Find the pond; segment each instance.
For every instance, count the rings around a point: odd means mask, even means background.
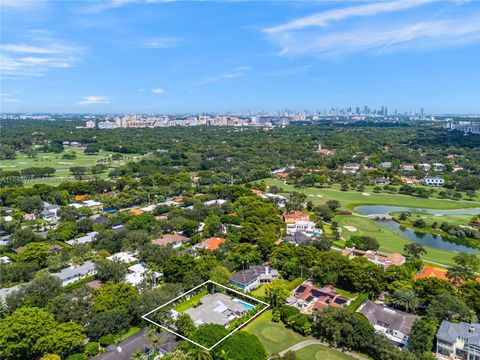
[[[405,228],[395,221],[391,220],[385,221],[378,221],[378,224],[391,230],[397,233],[404,238],[421,245],[446,251],[453,252],[480,253],[480,250],[463,245],[453,243],[446,240],[440,235],[427,233],[421,233],[409,228]],[[366,215],[372,215],[376,214],[380,215],[398,211],[421,212],[431,214],[456,214],[475,215],[480,214],[480,208],[453,210],[441,210],[425,209],[391,206],[383,206],[360,206],[355,208],[356,211]]]

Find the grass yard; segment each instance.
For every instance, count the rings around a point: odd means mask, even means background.
[[[102,163],[110,167],[116,167],[124,164],[128,161],[132,161],[141,157],[143,155],[133,154],[129,154],[123,155],[123,159],[114,161],[109,158],[115,153],[100,149],[99,154],[91,155],[84,154],[85,147],[77,147],[65,146],[63,152],[59,154],[55,153],[47,153],[39,152],[35,158],[31,158],[20,152],[17,152],[16,159],[10,160],[2,160],[0,168],[6,171],[16,171],[32,167],[49,167],[57,169],[56,176],[59,171],[57,170],[66,169],[62,172],[67,173],[69,168],[75,166],[82,166],[89,167],[93,166],[98,162]],[[65,154],[76,154],[76,159],[64,159],[61,157]]]
[[[311,201],[315,204],[324,204],[329,200],[337,200],[341,203],[342,207],[351,210],[356,206],[367,205],[383,205],[400,206],[435,209],[456,209],[480,207],[480,201],[455,200],[431,198],[425,199],[406,195],[381,193],[376,194],[371,191],[374,187],[365,187],[365,193],[370,195],[365,195],[361,192],[351,190],[344,192],[339,190],[339,186],[334,186],[330,188],[307,188],[297,189],[291,185],[286,185],[283,181],[275,179],[266,179],[265,182],[268,186],[274,185],[283,189],[283,193],[288,193],[294,191],[299,191],[304,193],[308,196],[307,201]]]
[[[264,346],[268,355],[272,355],[288,348],[291,346],[307,339],[309,339],[287,328],[281,323],[276,323],[271,321],[271,310],[267,310],[246,326],[243,330],[247,331],[257,336]]]
[[[342,216],[340,215],[335,218],[339,225],[342,229],[341,236],[346,239],[350,238],[353,235],[363,235],[375,237],[380,242],[380,251],[387,252],[387,253],[396,252],[403,253],[403,246],[412,242],[405,238],[404,238],[395,232],[389,229],[383,227],[372,220],[365,217],[355,216]],[[455,253],[429,247],[425,247],[427,251],[426,255],[421,258],[425,260],[446,265],[453,265],[453,260],[452,259]],[[357,230],[353,232],[348,230],[343,226],[353,227]],[[338,242],[334,245],[341,247],[342,243]]]
[[[286,288],[291,291],[298,287],[305,279],[301,278],[298,278],[291,281],[290,281],[283,279],[275,280],[282,283],[283,286],[284,284]],[[254,297],[257,296],[262,297],[266,296],[265,292],[267,284],[263,284],[260,286],[251,293]]]
[[[430,214],[415,212],[411,212],[412,217],[409,217],[409,220],[414,221],[418,219],[423,219],[426,223],[431,225],[434,221],[440,224],[443,222],[447,222],[451,224],[458,225],[468,225],[469,221],[475,216],[473,215],[469,215],[461,214],[463,215],[453,214],[442,214],[438,215],[434,214]],[[391,214],[398,217],[402,212],[392,212]]]
[[[296,354],[299,360],[349,360],[353,359],[353,357],[334,349],[318,344],[309,345],[297,351]]]
[[[173,309],[181,313],[190,308],[204,296],[208,293],[207,289],[206,289],[196,294],[190,298],[190,299],[176,305]]]

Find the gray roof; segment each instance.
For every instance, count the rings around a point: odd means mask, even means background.
[[[79,244],[83,244],[92,242],[93,240],[94,242],[95,236],[99,233],[95,232],[90,232],[85,235],[85,236],[70,240],[66,241],[66,243],[72,246]]]
[[[391,329],[400,331],[405,334],[409,334],[413,324],[418,317],[417,316],[400,311],[392,309],[380,304],[378,304],[368,301],[357,311],[366,316],[370,323],[374,325],[377,325]]]
[[[58,273],[52,275],[56,276],[62,281],[68,280],[74,277],[80,276],[84,276],[95,270],[95,264],[91,261],[86,261],[86,262],[79,266],[73,268],[71,267],[64,269]]]
[[[1,288],[0,291],[0,304],[4,302],[5,298],[9,295],[19,290],[20,289],[19,285],[17,285],[12,287],[6,288]]]
[[[466,339],[465,343],[471,345],[480,346],[480,324],[469,324],[464,322],[456,323],[452,323],[448,321],[442,321],[441,325],[437,333],[437,338],[446,341],[450,343],[455,343],[459,337]]]
[[[265,265],[254,265],[256,266],[251,266],[247,269],[239,271],[231,276],[230,280],[236,283],[241,284],[245,286],[250,284],[257,280],[259,277],[267,279],[268,277],[266,274],[266,268],[268,268],[271,275],[278,276],[278,272],[277,270]]]
[[[229,296],[222,293],[215,293],[213,294],[208,294],[201,298],[201,303],[198,307],[187,309],[184,313],[189,315],[197,325],[206,324],[218,324],[224,326],[229,323],[229,317],[232,315],[246,314],[247,310],[242,304],[236,302]]]

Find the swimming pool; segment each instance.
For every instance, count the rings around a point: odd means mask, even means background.
[[[239,299],[236,298],[232,300],[234,301],[241,304],[244,307],[248,310],[249,310],[249,311],[254,309],[256,307],[252,305]]]

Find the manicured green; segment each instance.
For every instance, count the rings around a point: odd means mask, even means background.
[[[130,161],[135,160],[142,155],[132,154],[124,155],[124,159],[116,161],[112,161],[109,157],[115,153],[108,151],[100,150],[98,154],[89,155],[84,153],[85,147],[77,147],[65,146],[63,153],[47,153],[39,152],[35,158],[31,158],[20,152],[16,152],[16,159],[10,160],[2,160],[1,168],[6,171],[11,170],[20,170],[32,167],[51,167],[57,169],[67,169],[74,166],[92,166],[101,160],[107,160],[100,162],[112,167],[113,167],[125,164],[126,160]],[[76,159],[64,159],[61,157],[65,154],[76,154]]]
[[[313,345],[309,345],[297,351],[296,353],[299,360],[350,360],[354,358],[339,351],[320,344],[315,344]]]
[[[252,333],[257,336],[264,346],[268,355],[272,355],[288,348],[304,340],[309,339],[287,328],[281,323],[276,323],[271,321],[271,317],[272,315],[271,310],[267,310],[257,318],[247,325],[244,330]]]
[[[115,337],[114,344],[117,344],[123,341],[129,337],[139,332],[142,328],[137,326],[133,326],[126,332],[120,335],[116,335]]]
[[[301,278],[298,278],[291,281],[289,281],[284,279],[280,279],[277,281],[280,281],[287,289],[291,291],[292,290],[299,286],[305,279]],[[258,288],[253,291],[252,291],[251,295],[256,296],[262,297],[266,296],[265,292],[267,285],[268,284],[263,284],[258,287]]]
[[[206,289],[200,292],[201,293],[196,294],[189,299],[185,301],[180,303],[174,307],[174,311],[175,310],[179,312],[183,312],[191,307],[204,296],[209,292]]]
[[[292,185],[286,185],[283,181],[275,179],[266,179],[265,182],[268,186],[274,185],[283,189],[284,193],[298,191],[307,194],[307,201],[311,201],[315,204],[324,204],[328,200],[337,200],[341,202],[342,207],[351,210],[356,206],[367,205],[385,205],[437,209],[456,209],[480,207],[480,201],[453,200],[447,199],[430,198],[426,199],[406,195],[381,193],[377,194],[372,191],[374,187],[365,187],[365,193],[370,195],[365,195],[361,192],[350,190],[345,192],[339,190],[339,186],[333,186],[330,188],[305,188],[297,189]]]
[[[408,239],[402,237],[397,233],[378,224],[373,220],[364,217],[352,215],[353,216],[338,216],[335,218],[339,225],[342,229],[341,236],[346,239],[350,238],[353,235],[363,235],[375,237],[380,242],[380,251],[387,252],[387,253],[394,252],[404,253],[403,252],[404,245],[411,243]],[[423,260],[447,265],[455,264],[452,259],[455,255],[455,253],[428,247],[425,247],[427,251],[426,255],[422,257]],[[343,226],[351,226],[357,229],[354,233],[348,230]]]

